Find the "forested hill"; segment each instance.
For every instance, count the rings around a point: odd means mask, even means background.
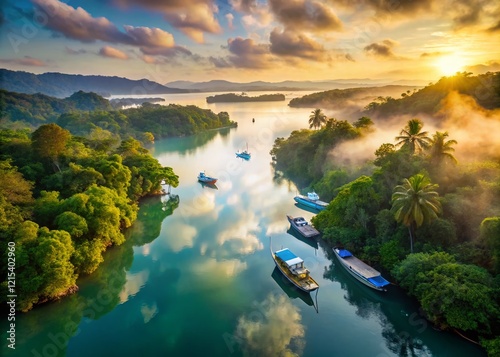
[[[52,97],[42,94],[26,94],[10,92],[4,90],[0,90],[0,105],[1,121],[7,120],[12,122],[21,121],[28,123],[35,126],[48,122],[52,122],[56,120],[60,114],[77,110],[91,111],[98,110],[111,110],[112,108],[108,100],[94,93],[86,93],[82,91],[76,92],[67,98],[63,99]]]
[[[140,107],[121,110],[114,110],[108,100],[94,93],[77,92],[65,99],[60,99],[40,94],[29,95],[9,92],[0,89],[0,128],[10,128],[28,125],[35,129],[44,124],[55,123],[75,135],[86,137],[91,136],[97,131],[109,138],[116,140],[120,138],[125,139],[131,136],[146,144],[155,138],[190,135],[211,129],[236,126],[235,122],[231,121],[227,112],[217,113],[194,106],[183,106],[172,104],[167,106],[148,103],[144,103]]]
[[[437,114],[441,107],[439,104],[449,93],[455,91],[461,94],[468,95],[475,99],[478,104],[487,109],[500,108],[500,72],[491,72],[473,77],[471,73],[463,72],[450,77],[442,77],[439,81],[434,84],[430,84],[414,93],[402,93],[401,97],[395,98],[390,96],[377,98],[366,106],[363,114],[374,117],[384,117],[402,114],[418,115],[422,114],[433,115]]]
[[[360,102],[359,108],[361,108],[378,96],[398,96],[402,93],[410,92],[416,90],[421,87],[412,86],[388,85],[387,86],[375,87],[362,87],[342,89],[336,89],[315,93],[292,99],[289,104],[290,107],[303,107],[326,108],[336,108],[351,105],[355,102]]]
[[[30,94],[39,93],[60,98],[69,97],[72,93],[80,91],[94,92],[104,95],[158,94],[173,93],[185,93],[190,91],[183,89],[173,88],[167,87],[155,82],[146,79],[132,80],[123,77],[90,75],[89,76],[58,73],[52,73],[36,74],[20,71],[13,71],[5,69],[0,69],[0,88],[9,91]]]

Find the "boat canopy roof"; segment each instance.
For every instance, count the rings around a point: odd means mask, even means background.
[[[389,285],[390,283],[381,276],[380,275],[375,277],[369,278],[367,280],[377,287],[383,287]]]
[[[353,254],[349,251],[345,249],[340,249],[339,248],[338,253],[341,258],[351,257],[352,255]]]
[[[298,257],[287,248],[283,249],[275,252],[275,254],[289,266],[302,263],[303,261],[302,259]]]

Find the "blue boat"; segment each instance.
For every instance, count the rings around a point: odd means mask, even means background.
[[[342,265],[352,276],[365,285],[373,289],[381,291],[386,291],[385,287],[391,284],[381,276],[380,272],[379,272],[373,268],[352,255],[352,253],[346,249],[334,248],[333,250],[339,261]]]
[[[294,200],[298,203],[315,209],[321,211],[325,209],[328,205],[329,204],[320,200],[319,201],[319,196],[314,191],[312,192],[307,193],[307,196],[302,195],[298,195],[294,197]]]
[[[236,156],[242,158],[246,160],[249,160],[251,157],[251,153],[248,152],[248,143],[247,145],[247,149],[243,151],[239,152],[241,151],[236,152]]]

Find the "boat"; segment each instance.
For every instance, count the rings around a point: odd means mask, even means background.
[[[272,256],[276,266],[287,279],[300,290],[308,293],[317,290],[319,287],[318,283],[310,276],[310,272],[304,265],[304,261],[293,253],[287,248],[273,252],[271,249]]]
[[[353,256],[351,252],[345,249],[333,248],[333,250],[339,261],[342,265],[352,276],[365,285],[373,289],[381,291],[386,291],[385,287],[391,284],[381,276],[381,273],[357,258]]]
[[[200,172],[198,176],[198,181],[203,182],[201,183],[212,184],[212,185],[215,184],[217,182],[217,178],[212,177],[208,176],[203,172]]]
[[[249,160],[251,157],[251,153],[248,152],[248,143],[247,146],[246,150],[239,152],[241,151],[237,151],[236,153],[236,157],[237,156],[244,159]]]
[[[320,211],[326,209],[327,205],[329,204],[320,200],[318,194],[313,191],[314,192],[309,192],[308,191],[307,196],[302,195],[298,195],[294,197],[294,199],[297,203],[302,204],[306,206],[314,208]]]
[[[313,227],[302,217],[295,217],[295,218],[287,214],[287,218],[293,228],[299,233],[303,236],[307,238],[315,236],[320,234],[318,230],[317,230]]]

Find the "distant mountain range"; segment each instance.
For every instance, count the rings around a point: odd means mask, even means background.
[[[165,86],[193,91],[206,92],[224,92],[231,91],[235,92],[250,91],[282,91],[305,90],[326,90],[359,87],[394,85],[425,86],[430,81],[424,80],[400,80],[396,81],[384,80],[365,79],[343,79],[320,81],[293,81],[271,82],[257,81],[246,83],[233,82],[222,80],[213,80],[205,82],[178,81],[168,82]]]
[[[400,85],[423,86],[427,84],[427,80],[401,80],[397,81],[383,80],[376,80],[364,78],[356,79],[342,79],[319,81],[291,81],[273,82],[257,81],[246,83],[231,82],[224,80],[213,80],[206,82],[176,81],[170,82],[164,85],[147,79],[133,80],[121,77],[111,76],[65,74],[56,72],[37,74],[20,71],[13,71],[5,69],[0,69],[0,88],[12,92],[31,94],[39,93],[59,98],[66,98],[79,91],[93,92],[105,97],[112,95],[125,95],[129,96],[147,94],[166,94],[196,92],[231,92],[266,91],[328,90],[361,87],[392,85]]]
[[[5,69],[0,69],[0,88],[12,92],[31,94],[39,93],[55,97],[62,98],[68,97],[81,90],[87,92],[93,92],[103,96],[120,95],[159,94],[184,93],[189,92],[188,90],[168,87],[146,79],[136,80],[131,80],[126,78],[113,76],[83,75],[79,75],[56,73],[35,74],[21,71],[13,71]]]

